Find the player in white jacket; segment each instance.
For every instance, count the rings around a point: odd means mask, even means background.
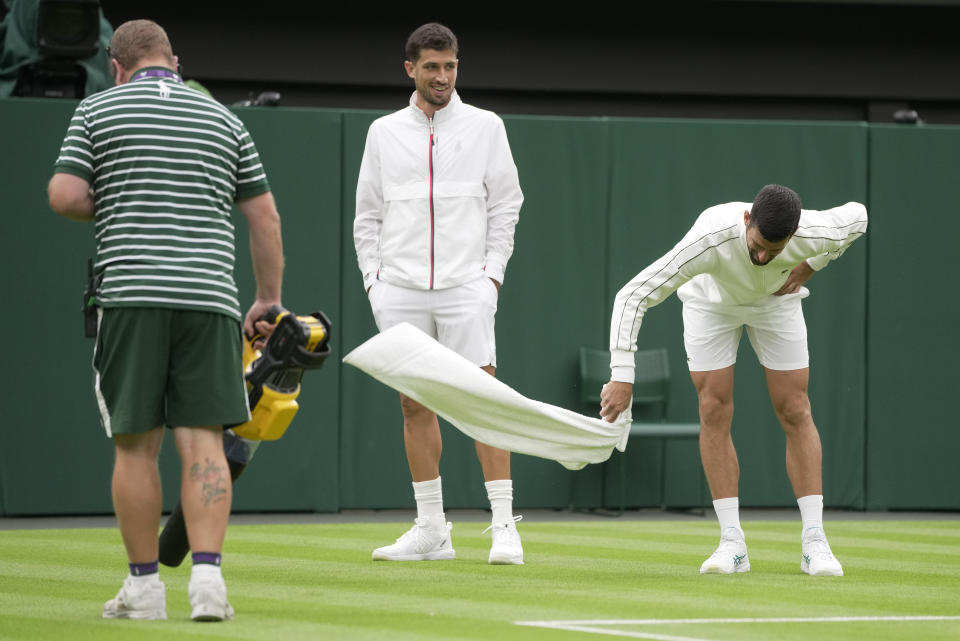
[[[731,202],[706,209],[685,236],[672,250],[631,279],[617,294],[610,323],[611,380],[602,391],[601,416],[611,421],[631,403],[637,337],[644,313],[676,290],[683,303],[684,342],[691,376],[698,395],[701,428],[700,454],[721,529],[721,542],[715,553],[701,565],[701,573],[745,572],[750,569],[744,535],[740,526],[738,495],[739,467],[731,436],[733,409],[733,374],[739,340],[744,326],[764,371],[774,409],[786,435],[786,468],[802,515],[802,571],[812,575],[842,575],[842,568],[830,549],[822,525],[821,441],[812,417],[807,391],[809,376],[806,328],[800,301],[809,294],[803,283],[867,231],[867,214],[863,205],[853,202],[825,211],[802,210],[799,196],[787,187],[767,184],[751,203]]]
[[[454,90],[458,66],[456,36],[442,24],[428,23],[415,30],[407,40],[405,68],[416,86],[407,108],[377,119],[369,128],[357,186],[354,236],[359,266],[379,330],[407,321],[493,375],[496,365],[494,319],[506,265],[513,251],[514,232],[523,198],[502,120],[496,114],[464,104]],[[442,446],[437,415],[413,400],[401,395],[405,446],[417,508],[416,524],[395,543],[373,551],[373,560],[444,560],[455,556],[443,507],[439,462]],[[492,511],[490,564],[523,564],[523,551],[515,523],[509,452],[475,442]]]

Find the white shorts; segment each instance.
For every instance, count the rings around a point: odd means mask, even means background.
[[[453,288],[434,290],[421,290],[402,287],[376,280],[369,291],[369,299],[378,329],[382,331],[402,322],[410,323],[445,346],[479,366],[496,366],[495,315],[497,310],[498,292],[492,280],[486,276]]]
[[[808,368],[809,362],[806,329],[801,302],[804,295],[796,294],[771,298],[758,305],[720,306],[683,302],[684,342],[690,371],[711,371],[725,368],[735,363],[743,327],[746,326],[748,336],[762,366],[772,370],[794,370]]]

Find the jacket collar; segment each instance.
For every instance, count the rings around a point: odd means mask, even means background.
[[[434,115],[434,122],[438,122],[450,118],[462,103],[461,99],[454,88],[449,102],[446,106],[436,111]],[[416,115],[425,119],[427,118],[425,113],[417,105],[417,92],[413,91],[409,101],[409,106]]]

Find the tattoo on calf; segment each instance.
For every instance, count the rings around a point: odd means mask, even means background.
[[[205,506],[226,500],[227,493],[225,467],[217,465],[207,457],[203,465],[196,463],[191,466],[189,476],[191,481],[200,482],[203,502]]]

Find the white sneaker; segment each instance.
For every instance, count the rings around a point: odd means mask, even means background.
[[[373,550],[372,560],[401,561],[444,560],[451,560],[455,558],[455,551],[452,546],[450,532],[453,524],[446,522],[444,515],[440,516],[417,518],[413,527],[396,540],[394,544]]]
[[[750,571],[750,565],[743,532],[734,527],[728,527],[723,530],[719,545],[715,552],[702,564],[700,570],[700,574],[715,573],[726,574],[746,572]]]
[[[483,531],[492,531],[492,544],[487,563],[496,565],[503,564],[523,565],[523,550],[519,533],[516,528],[515,523],[521,520],[523,516],[516,516],[512,520],[493,524]]]
[[[164,584],[158,577],[153,580],[134,580],[134,577],[128,576],[115,598],[104,603],[102,616],[106,619],[122,619],[163,620],[167,619],[165,608],[166,601]]]
[[[188,585],[189,602],[192,607],[191,620],[202,622],[230,620],[234,618],[234,611],[227,600],[226,586],[222,576],[200,576],[192,575]]]
[[[812,576],[843,576],[842,566],[833,554],[822,528],[816,527],[807,529],[802,538],[802,550],[801,567],[802,571]]]

